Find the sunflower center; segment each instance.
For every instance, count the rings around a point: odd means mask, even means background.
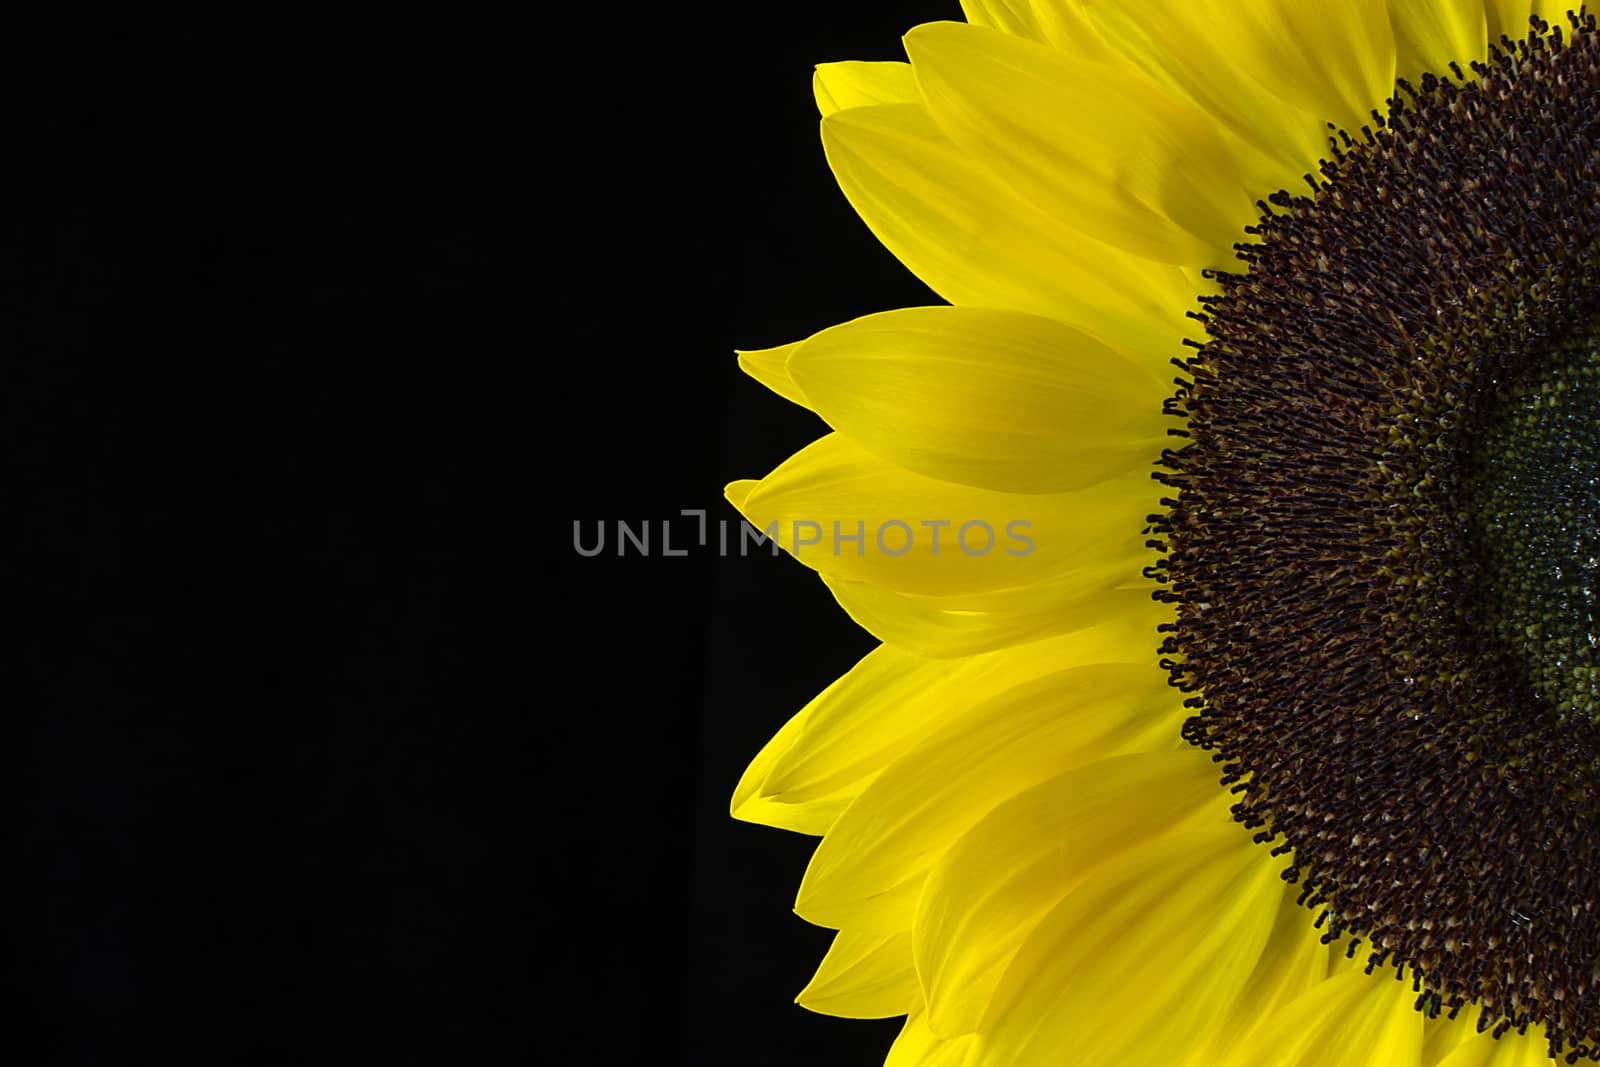
[[[1236,799],[1234,817],[1275,848],[1327,936],[1414,981],[1425,1012],[1476,1006],[1495,1033],[1542,1024],[1555,1054],[1600,1059],[1600,654],[1592,611],[1600,579],[1600,245],[1600,33],[1585,15],[1564,32],[1537,22],[1526,41],[1503,41],[1484,65],[1406,86],[1359,136],[1341,135],[1304,196],[1275,193],[1239,254],[1241,270],[1215,275],[1221,293],[1202,300],[1208,338],[1192,354],[1169,410],[1185,419],[1185,446],[1163,455],[1157,477],[1173,490],[1153,525],[1163,536],[1157,596],[1176,606],[1163,659],[1192,712],[1184,737],[1214,754]]]
[[[1470,542],[1476,549],[1484,618],[1495,638],[1507,649],[1536,698],[1560,713],[1600,717],[1600,599],[1600,359],[1596,358],[1597,335],[1592,326],[1563,338],[1536,364],[1530,377],[1495,396],[1468,465]]]

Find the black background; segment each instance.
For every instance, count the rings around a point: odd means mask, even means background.
[[[507,396],[516,365],[528,359],[527,280],[497,242],[520,228],[507,168],[514,71],[500,58],[474,70],[471,38],[363,28],[211,26],[200,30],[104,29],[18,43],[27,72],[4,106],[6,201],[3,427],[5,454],[6,755],[12,760],[4,1058],[26,1064],[513,1062],[529,1031],[528,859],[540,820],[525,787],[535,755],[528,687],[500,683],[539,674],[497,603],[524,557],[505,552],[503,498],[526,487],[528,400]]]
[[[817,61],[900,58],[899,35],[917,22],[960,16],[956,4],[816,4],[788,15],[731,5],[611,25],[579,19],[524,27],[447,23],[105,29],[32,48],[39,72],[6,108],[4,436],[9,535],[3,590],[17,636],[9,643],[10,882],[20,893],[7,938],[8,1058],[32,1064],[664,1063],[879,1064],[898,1024],[824,1019],[792,1004],[831,937],[789,913],[811,839],[731,821],[726,802],[743,766],[784,719],[871,647],[810,573],[788,559],[578,555],[572,524],[659,523],[696,508],[733,524],[721,485],[765,473],[824,427],[738,373],[732,351],[787,342],[853,316],[936,299],[879,246],[840,196],[823,162],[808,78]]]

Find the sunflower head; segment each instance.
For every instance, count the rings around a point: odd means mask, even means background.
[[[797,910],[842,932],[818,979],[837,1005],[909,1017],[891,1063],[1151,1062],[1445,1066],[1600,1057],[1600,623],[1600,251],[1600,31],[1587,11],[1505,0],[1165,5],[1139,14],[1085,0],[966,5],[970,24],[923,26],[906,38],[911,64],[825,66],[817,77],[829,160],[851,202],[890,248],[954,306],[877,315],[745,360],[752,372],[838,431],[764,480],[729,488],[754,523],[792,532],[803,522],[1022,521],[1036,551],[1005,559],[929,551],[797,554],[884,645],[786,727],[742,781],[734,813],[824,834]]]
[[[1505,1028],[1544,1023],[1555,1042],[1587,1055],[1600,1031],[1600,928],[1592,911],[1600,824],[1600,739],[1589,667],[1600,632],[1591,617],[1600,527],[1592,362],[1600,207],[1594,199],[1600,111],[1600,57],[1592,19],[1574,19],[1569,38],[1544,23],[1463,75],[1408,84],[1358,140],[1342,136],[1305,196],[1277,195],[1205,312],[1208,338],[1189,360],[1178,399],[1190,443],[1166,456],[1176,500],[1158,523],[1169,539],[1161,571],[1179,616],[1165,646],[1175,686],[1194,695],[1184,736],[1224,761],[1224,785],[1242,785],[1235,817],[1294,858],[1287,871],[1333,936],[1364,940],[1372,966],[1415,971],[1427,1010],[1475,1005]]]

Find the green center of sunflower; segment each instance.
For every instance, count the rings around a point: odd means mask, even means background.
[[[1169,410],[1184,419],[1184,447],[1163,454],[1157,477],[1173,490],[1154,522],[1163,556],[1151,572],[1176,614],[1161,650],[1173,684],[1187,695],[1186,740],[1215,754],[1239,821],[1282,856],[1327,937],[1414,982],[1422,1011],[1453,1013],[1472,1003],[1495,1033],[1542,1024],[1555,1054],[1600,1059],[1600,711],[1592,604],[1600,573],[1600,374],[1595,361],[1600,285],[1600,35],[1587,14],[1565,31],[1538,23],[1524,42],[1502,41],[1487,63],[1408,86],[1358,135],[1341,134],[1306,195],[1274,194],[1239,252],[1241,271],[1215,274],[1221,293],[1202,299],[1207,341],[1196,344]]]
[[[1536,362],[1530,377],[1497,394],[1489,407],[1482,435],[1472,446],[1468,464],[1468,542],[1476,551],[1484,620],[1493,636],[1510,652],[1537,700],[1561,713],[1600,718],[1600,468],[1600,360],[1596,360],[1596,333],[1592,326],[1563,338]]]

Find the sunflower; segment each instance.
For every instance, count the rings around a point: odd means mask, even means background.
[[[735,817],[821,836],[795,910],[838,934],[799,1002],[827,1015],[906,1018],[888,1064],[1505,1065],[1600,1057],[1600,629],[1594,620],[1600,563],[1600,32],[1586,12],[1535,0],[1248,0],[1127,4],[1086,0],[969,0],[964,23],[919,25],[904,38],[909,63],[826,63],[814,77],[826,157],[847,199],[884,245],[949,304],[876,313],[776,349],[741,353],[745,371],[833,429],[762,479],[729,485],[731,503],[821,577],[848,615],[882,643],[778,731],[736,787]]]

